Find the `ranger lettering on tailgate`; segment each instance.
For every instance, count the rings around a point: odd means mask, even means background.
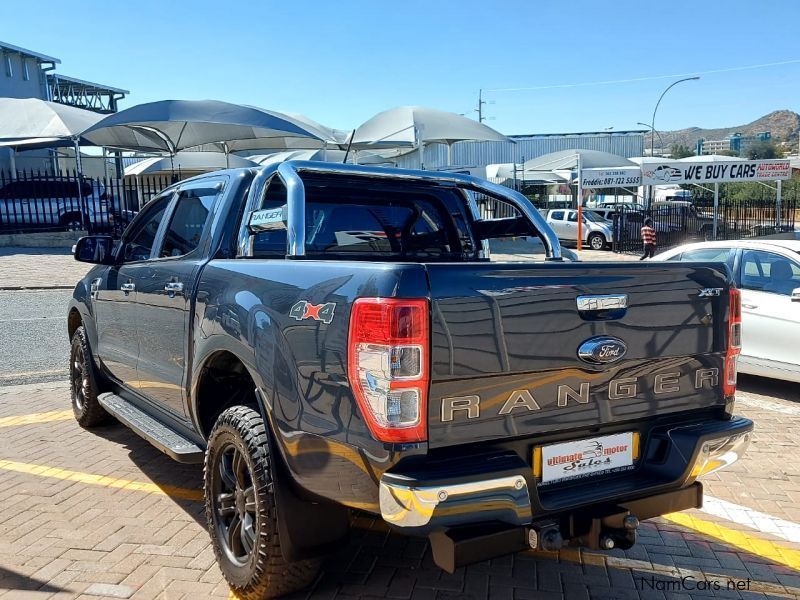
[[[481,415],[480,404],[482,399],[476,395],[443,398],[441,402],[441,422],[453,421],[457,413],[468,419],[478,419]],[[518,408],[530,411],[542,410],[530,389],[513,390],[497,412],[498,416],[510,414]],[[612,380],[608,383],[608,400],[634,399],[639,393],[639,377],[625,377]],[[567,407],[569,399],[586,405],[590,400],[591,384],[587,381],[579,384],[578,391],[568,385],[558,385],[555,405],[559,408]],[[655,376],[652,392],[657,395],[680,392],[680,372],[659,373]],[[694,389],[701,389],[707,385],[711,387],[717,386],[719,381],[719,368],[708,368],[706,369],[697,369],[694,374]]]

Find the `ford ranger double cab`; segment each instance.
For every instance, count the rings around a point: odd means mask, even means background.
[[[76,287],[68,310],[72,408],[79,423],[88,429],[112,416],[179,462],[204,462],[205,512],[216,558],[231,588],[242,598],[272,598],[312,583],[323,555],[343,544],[353,508],[380,516],[395,531],[429,538],[434,561],[448,572],[469,563],[528,549],[555,550],[567,544],[598,549],[631,547],[641,520],[702,505],[702,476],[737,460],[749,442],[752,422],[733,415],[740,322],[739,295],[723,263],[583,263],[566,260],[555,235],[524,195],[466,175],[289,161],[277,166],[216,172],[174,184],[143,207],[116,244],[107,236],[85,236],[75,246],[76,259],[97,264]],[[491,262],[487,240],[510,236],[539,236],[545,257],[537,262]],[[510,218],[482,220],[476,205],[488,197],[511,206]]]

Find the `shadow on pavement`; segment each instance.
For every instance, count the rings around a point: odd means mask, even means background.
[[[0,591],[4,590],[15,591],[32,591],[54,593],[65,591],[66,588],[59,587],[27,576],[5,568],[0,565]]]
[[[649,594],[698,594],[714,596],[776,598],[797,597],[800,592],[800,572],[724,542],[676,525],[648,522],[641,529],[640,543],[630,550],[605,552],[568,549],[558,553],[525,553],[507,556],[458,569],[453,575],[447,574],[433,564],[427,540],[393,533],[381,519],[365,513],[353,512],[350,542],[337,553],[323,559],[323,569],[312,588],[290,598],[331,597],[335,595],[380,597],[481,599],[497,595],[536,597],[541,594],[566,598],[635,598]],[[176,463],[122,425],[113,425],[93,430],[95,434],[127,448],[130,457],[143,474],[159,486],[202,490],[202,466]],[[205,527],[203,502],[172,497],[175,503]],[[0,589],[9,588],[5,578],[0,576]],[[731,590],[731,586],[745,586]]]
[[[775,379],[743,374],[738,375],[737,389],[740,391],[790,401],[796,401],[800,400],[800,383],[786,381]]]
[[[202,499],[203,491],[203,464],[184,464],[176,462],[159,451],[128,428],[118,423],[92,429],[91,433],[126,448],[130,459],[148,479],[163,489],[169,497],[200,524],[205,527],[204,503],[200,500],[189,499],[170,493],[170,488],[196,491]]]

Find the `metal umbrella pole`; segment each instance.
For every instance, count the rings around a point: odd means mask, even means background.
[[[717,239],[718,227],[719,201],[719,183],[714,183],[714,198],[713,221],[713,239],[716,240]]]
[[[77,175],[77,179],[78,199],[81,210],[81,224],[84,229],[86,229],[86,217],[85,213],[86,209],[82,192],[82,180],[83,176],[82,169],[82,164],[80,150],[79,138],[76,136],[72,138],[74,145],[76,165]]]
[[[577,249],[578,251],[582,250],[582,184],[581,161],[581,156],[579,152],[577,155],[577,178],[578,176],[577,187],[578,202],[577,211]]]

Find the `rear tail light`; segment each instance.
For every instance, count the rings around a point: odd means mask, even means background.
[[[359,298],[354,302],[351,314],[348,345],[348,375],[350,384],[362,414],[373,436],[382,442],[418,442],[427,440],[427,403],[429,380],[429,305],[427,299]]]
[[[724,377],[723,382],[723,390],[725,396],[734,396],[736,391],[737,379],[737,363],[739,354],[741,350],[741,295],[739,289],[731,288],[729,291],[729,320],[728,343],[725,361]]]

